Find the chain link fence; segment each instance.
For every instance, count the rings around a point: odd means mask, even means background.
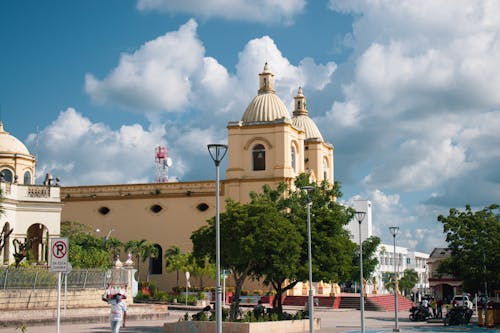
[[[20,268],[5,267],[0,269],[0,289],[46,289],[57,288],[58,272],[51,272],[47,269],[41,268],[24,267]],[[75,269],[68,273],[62,273],[62,277],[67,281],[67,288],[79,289],[90,288],[106,288],[109,283],[126,283],[127,279],[127,272],[123,270],[81,269]]]

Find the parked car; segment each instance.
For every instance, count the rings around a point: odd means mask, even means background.
[[[452,300],[451,304],[455,306],[463,306],[468,308],[471,309],[473,308],[473,303],[472,303],[467,295],[456,295]]]

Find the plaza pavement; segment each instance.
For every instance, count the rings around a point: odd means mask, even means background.
[[[155,309],[142,306],[134,305],[129,307],[127,323],[127,327],[121,330],[122,333],[158,333],[162,332],[163,323],[178,321],[188,311],[190,315],[196,312],[194,308],[188,308],[170,309],[166,312],[159,308]],[[68,309],[65,316],[61,317],[60,332],[83,333],[89,332],[94,333],[100,333],[109,332],[108,313],[110,308],[105,307],[97,309]],[[321,317],[321,329],[314,332],[319,333],[360,332],[360,310],[348,309],[342,309],[336,310],[318,307],[315,311],[315,317]],[[10,320],[14,316],[24,322],[27,328],[26,332],[47,333],[56,332],[55,310],[24,310],[10,313]],[[475,323],[469,324],[465,330],[456,330],[460,327],[444,327],[442,323],[411,322],[408,318],[408,311],[400,311],[399,316],[399,326],[402,333],[419,331],[427,333],[448,331],[453,332],[483,332]],[[394,325],[394,313],[383,311],[365,311],[365,329],[367,333],[380,332],[391,332]],[[8,327],[2,327],[6,317],[5,311],[0,311],[0,333],[15,332],[22,332],[13,321]],[[490,333],[500,333],[500,330],[491,329],[483,331]],[[292,313],[299,309],[291,307],[284,310]]]

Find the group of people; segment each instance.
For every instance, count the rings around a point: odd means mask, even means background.
[[[437,318],[441,319],[443,316],[442,310],[443,306],[443,302],[440,298],[436,300],[433,296],[429,299],[425,298],[421,301],[421,305],[429,314],[432,318]]]

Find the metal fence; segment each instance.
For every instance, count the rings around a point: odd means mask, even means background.
[[[46,289],[57,288],[58,272],[51,272],[47,269],[35,268],[16,268],[8,267],[6,268],[0,268],[0,289]],[[106,288],[111,281],[117,282],[118,280],[122,281],[126,281],[126,271],[94,269],[75,269],[68,273],[62,273],[63,278],[67,281],[67,288],[79,289],[86,288]]]

